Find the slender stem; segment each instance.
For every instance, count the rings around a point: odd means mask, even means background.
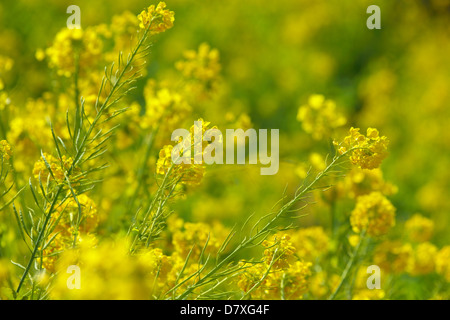
[[[71,166],[68,171],[68,177],[81,159],[81,157],[84,153],[84,148],[95,127],[103,114],[103,112],[108,106],[108,104],[115,92],[121,85],[121,81],[131,64],[145,40],[146,40],[149,33],[149,28],[147,28],[144,34],[132,52],[126,64],[119,74],[119,75],[105,100],[99,110],[97,114],[86,133],[82,139],[80,146],[77,151]],[[16,293],[20,293],[19,292],[29,272],[34,261],[41,242],[43,238],[57,201],[63,189],[64,185],[60,184],[57,190],[48,213],[47,213],[41,230],[35,243],[34,249],[19,283]],[[74,132],[75,137],[79,132]]]
[[[137,178],[138,184],[133,194],[129,200],[128,205],[129,210],[132,210],[137,197],[144,183],[145,174],[148,160],[151,154],[151,150],[152,150],[157,132],[157,128],[150,133],[145,141],[145,152],[141,166],[138,170],[137,173]]]
[[[262,236],[266,235],[272,228],[272,227],[285,212],[287,212],[314,187],[316,183],[322,179],[335,165],[338,161],[352,151],[354,151],[351,149],[341,155],[335,156],[332,161],[323,171],[318,174],[314,180],[305,187],[291,200],[281,208],[269,222],[254,235],[242,242],[228,255],[213,268],[201,279],[187,289],[187,290],[177,297],[177,299],[185,299],[194,289],[199,287],[206,283],[208,279],[222,268],[227,263],[242,250],[248,247],[256,240]]]
[[[29,272],[33,263],[39,247],[39,245],[44,236],[46,229],[52,215],[51,213],[52,213],[56,204],[56,202],[63,188],[62,184],[58,189],[52,203],[41,230],[36,241],[33,251],[26,268],[22,276],[16,291],[18,294],[23,284],[25,279]]]
[[[328,300],[332,300],[335,299],[341,288],[347,279],[349,275],[350,271],[353,267],[355,263],[357,257],[362,244],[364,240],[366,231],[364,230],[363,230],[360,235],[360,239],[351,256],[341,276],[341,279],[338,285],[334,291],[329,297]]]

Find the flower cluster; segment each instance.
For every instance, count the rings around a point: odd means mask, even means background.
[[[356,205],[354,209],[351,213],[350,220],[351,225],[354,232],[359,233],[366,229],[368,235],[377,237],[386,234],[395,224],[395,208],[390,201],[378,192],[372,192],[372,193],[358,197]]]
[[[201,164],[196,164],[195,159],[200,156],[195,145],[195,139],[192,139],[196,125],[194,124],[190,129],[191,138],[190,144],[180,138],[180,143],[182,143],[184,147],[175,149],[172,145],[165,145],[160,151],[156,166],[156,170],[157,174],[164,175],[170,173],[171,176],[177,179],[182,183],[194,186],[200,184],[205,172],[205,166]],[[186,154],[190,156],[190,163],[179,163],[177,164],[173,163],[172,158],[173,153],[179,156]],[[201,132],[202,138],[210,123],[211,122],[206,122],[201,118],[197,121],[202,123],[202,128],[198,128]],[[204,145],[209,142],[202,140],[201,156],[203,155]],[[216,127],[212,127],[213,130]]]
[[[3,78],[5,73],[11,70],[13,66],[14,62],[11,58],[1,55],[0,56],[0,111],[4,109],[9,103],[10,99],[8,95],[4,90],[5,88],[5,84]]]
[[[270,240],[266,240],[261,244],[265,247],[264,254],[263,263],[241,262],[242,271],[239,276],[237,285],[244,294],[249,294],[253,297],[261,299],[301,299],[308,289],[309,279],[312,273],[311,271],[312,263],[299,260],[294,260],[295,256],[296,248],[290,240],[290,236],[286,234],[276,234]]]
[[[101,57],[102,53],[103,44],[99,36],[95,30],[89,28],[85,30],[79,29],[73,29],[63,28],[56,36],[52,46],[45,50],[45,54],[48,58],[49,67],[56,69],[57,73],[62,76],[69,77],[74,74],[78,65],[79,71],[85,73],[90,69],[94,67]]]
[[[12,151],[11,147],[6,140],[1,140],[0,143],[0,156],[2,159],[9,160],[12,155]]]
[[[71,198],[58,206],[54,217],[52,217],[51,222],[54,225],[52,233],[49,235],[49,239],[53,239],[43,248],[43,259],[42,257],[43,267],[50,272],[54,272],[57,261],[60,253],[73,247],[77,244],[84,242],[92,245],[96,243],[95,230],[98,224],[98,217],[96,204],[87,196],[83,194],[75,198]]]
[[[301,244],[297,246],[296,254],[302,259],[309,261],[314,261],[329,250],[330,246],[330,240],[323,227],[319,226],[313,226],[311,227],[298,229],[290,234],[292,242],[296,244]]]
[[[302,128],[308,133],[312,135],[313,139],[320,140],[331,135],[332,131],[333,130],[346,124],[346,118],[336,111],[336,105],[334,101],[325,99],[323,95],[316,94],[310,96],[308,100],[308,104],[302,106],[298,109],[297,118],[302,124]]]
[[[157,6],[153,5],[149,6],[147,9],[142,11],[138,16],[139,22],[140,20],[139,27],[142,29],[146,29],[148,28],[151,34],[155,34],[163,32],[173,27],[174,17],[174,12],[167,9],[165,2],[160,2]]]
[[[40,158],[34,165],[33,172],[33,176],[37,179],[45,180],[47,177],[51,180],[59,184],[65,181],[70,169],[71,169],[73,163],[73,159],[64,155],[59,159],[47,153],[43,153],[43,157]],[[70,176],[75,177],[77,180],[81,178],[79,168],[73,168]]]
[[[290,240],[290,236],[286,234],[281,236],[277,235],[273,236],[273,238],[269,240],[265,240],[262,245],[267,248],[264,252],[264,259],[267,265],[273,264],[274,269],[285,268],[289,266],[289,260],[294,254],[296,249],[295,248]]]
[[[338,151],[341,155],[350,150],[352,150],[350,157],[350,161],[355,165],[362,169],[371,169],[378,168],[387,155],[387,148],[389,141],[384,135],[380,137],[377,129],[372,128],[368,128],[366,137],[360,133],[360,129],[351,127],[349,131],[349,135],[345,137],[341,144],[334,142],[335,145],[339,147]]]
[[[197,259],[202,251],[207,255],[215,255],[224,240],[230,231],[220,224],[211,225],[203,223],[195,223],[185,222],[182,227],[175,230],[173,230],[172,243],[175,251],[179,253],[181,257],[186,257],[191,251],[191,259]]]
[[[433,234],[434,228],[434,222],[430,219],[423,216],[419,214],[414,214],[405,224],[405,229],[411,240],[417,242],[424,242],[430,240]]]
[[[149,128],[156,129],[158,126],[158,131],[162,133],[161,136],[170,136],[171,132],[182,124],[182,122],[188,115],[192,108],[180,93],[173,89],[165,87],[157,87],[155,80],[149,80],[144,88],[145,106],[145,113],[140,120],[140,125],[144,130]]]
[[[371,170],[367,169],[362,169],[355,167],[353,167],[343,180],[338,181],[336,185],[336,193],[341,197],[356,198],[359,196],[367,194],[373,191],[378,191],[386,196],[390,196],[396,194],[398,190],[397,186],[385,180],[382,172],[380,168],[376,168]]]
[[[447,282],[450,282],[450,263],[449,265],[450,257],[450,246],[445,246],[437,253],[436,258],[436,271],[440,274],[445,278]]]
[[[165,175],[169,173],[173,177],[180,180],[179,181],[184,184],[194,186],[199,185],[205,173],[205,169],[204,165],[196,164],[183,164],[185,163],[177,164],[173,164],[172,155],[173,145],[166,145],[159,151],[159,157],[157,161],[157,166],[156,170],[157,174],[161,175]],[[193,160],[193,156],[191,159]]]
[[[379,266],[384,272],[397,274],[402,273],[408,270],[413,252],[413,249],[411,245],[407,243],[403,243],[399,240],[393,241],[387,240],[379,244],[374,252],[374,256],[373,260],[375,264]]]
[[[438,252],[438,248],[430,242],[424,242],[419,244],[418,244],[413,253],[412,259],[409,268],[409,272],[413,275],[419,275],[428,274],[435,271],[435,266],[436,256]]]
[[[219,75],[221,68],[219,60],[219,53],[217,49],[212,49],[207,43],[203,43],[199,45],[198,51],[193,50],[189,50],[184,52],[184,56],[185,60],[178,61],[174,66],[181,72],[185,78],[190,79],[195,79],[205,83],[211,82],[217,79]]]

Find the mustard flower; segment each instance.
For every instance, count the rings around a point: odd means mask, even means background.
[[[73,162],[73,158],[68,158],[63,154],[61,161],[57,158],[44,152],[45,161],[42,156],[34,165],[33,170],[33,176],[37,179],[42,178],[40,179],[45,180],[48,176],[52,182],[54,179],[56,183],[61,183],[66,180],[65,176],[68,172],[71,167]],[[76,168],[72,171],[72,175],[75,176],[79,174],[80,170]],[[47,164],[50,168],[51,172],[50,174]]]
[[[448,282],[450,282],[450,263],[449,265],[450,257],[450,246],[448,245],[439,250],[439,251],[436,256],[436,269],[437,273],[441,274],[446,280]]]
[[[300,107],[297,114],[297,120],[302,123],[302,128],[308,133],[312,135],[313,139],[320,140],[330,136],[333,130],[346,124],[346,118],[337,112],[335,102],[331,100],[326,100],[323,95],[315,94],[309,97],[308,104]]]
[[[429,242],[425,242],[418,244],[414,251],[412,262],[409,267],[409,272],[413,275],[422,275],[431,273],[435,271],[435,266],[436,258],[438,250],[436,246]]]
[[[273,269],[281,269],[289,267],[289,259],[293,256],[296,251],[296,249],[290,240],[290,236],[286,234],[280,235],[276,234],[269,240],[263,241],[262,245],[267,248],[264,252],[264,258],[265,262],[269,265],[273,263]]]
[[[172,243],[174,248],[182,257],[186,257],[192,248],[192,257],[198,257],[206,244],[205,253],[207,255],[215,255],[230,231],[222,225],[218,223],[211,226],[204,223],[197,223],[185,222],[182,228],[174,231],[172,237]]]
[[[102,56],[103,43],[96,31],[93,28],[84,30],[80,29],[71,29],[63,28],[56,36],[52,46],[46,49],[45,54],[48,58],[49,67],[56,69],[58,74],[62,76],[69,77],[75,72],[77,59],[80,72],[84,73],[89,69],[95,66],[96,64]]]
[[[434,223],[432,220],[425,217],[419,214],[416,214],[406,221],[405,226],[406,233],[409,235],[410,239],[416,242],[424,242],[430,240],[433,234],[434,228]]]
[[[205,165],[195,163],[195,155],[199,156],[198,151],[194,144],[195,144],[194,133],[195,124],[190,128],[191,140],[190,150],[185,151],[190,155],[190,163],[186,163],[174,164],[172,168],[172,155],[173,145],[165,145],[160,151],[156,166],[156,170],[157,174],[166,175],[171,169],[171,176],[177,178],[183,184],[194,186],[200,184],[205,172]],[[198,121],[202,123],[201,134],[204,135],[210,123],[200,118]],[[201,151],[203,154],[204,147],[209,143],[203,140],[203,138]],[[179,152],[185,152],[182,148]],[[191,152],[193,148],[195,152]],[[212,127],[213,129],[217,127]]]
[[[351,149],[354,149],[350,156],[351,163],[362,169],[371,169],[378,168],[387,155],[387,148],[389,141],[384,135],[380,137],[377,129],[372,128],[368,128],[366,137],[360,133],[360,129],[358,128],[351,127],[349,131],[349,135],[345,137],[342,143],[333,142],[335,145],[339,147],[338,151],[341,155]]]
[[[388,199],[383,196],[380,192],[372,192],[372,193],[358,197],[356,205],[354,209],[351,213],[350,220],[351,225],[354,232],[359,233],[364,230],[367,230],[367,234],[371,236],[380,236],[386,234],[395,224],[395,208]]]
[[[291,241],[297,249],[296,254],[302,259],[309,261],[314,261],[318,257],[323,254],[327,252],[329,248],[329,239],[322,226],[315,226],[313,227],[303,228],[296,231],[291,234]]]
[[[394,273],[398,274],[406,271],[412,258],[413,252],[412,246],[408,243],[403,243],[400,241],[384,241],[376,247],[373,259],[374,259],[374,264],[379,266],[384,272],[390,273]]]
[[[1,155],[2,159],[9,160],[12,155],[12,151],[11,147],[7,141],[5,140],[1,140],[0,143],[0,157]]]
[[[97,207],[94,201],[85,194],[78,195],[76,201],[73,197],[69,199],[57,208],[57,212],[54,218],[59,221],[54,231],[60,232],[68,236],[72,236],[75,232],[90,233],[94,231],[98,224],[98,218]]]
[[[205,82],[216,80],[219,75],[221,68],[219,60],[219,51],[216,49],[212,49],[207,43],[203,43],[199,45],[198,51],[193,50],[189,50],[184,52],[184,56],[185,60],[179,61],[174,65],[178,70],[182,72],[183,76],[187,78],[196,79]]]
[[[165,2],[159,2],[157,6],[153,5],[149,6],[147,9],[142,11],[138,16],[139,22],[140,20],[139,26],[141,29],[145,29],[149,28],[150,34],[155,34],[163,32],[173,27],[174,17],[174,12],[167,10]]]

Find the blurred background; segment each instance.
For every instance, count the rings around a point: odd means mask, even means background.
[[[218,88],[207,101],[191,102],[192,112],[186,118],[186,129],[200,116],[225,130],[228,120],[240,119],[252,128],[280,128],[280,172],[274,176],[260,176],[258,167],[210,167],[202,184],[173,206],[178,215],[189,221],[221,221],[227,225],[245,220],[250,213],[265,214],[285,192],[291,194],[303,179],[302,164],[311,162],[317,154],[324,158],[330,151],[330,138],[341,139],[350,126],[363,128],[374,127],[390,139],[389,155],[382,165],[383,178],[398,189],[389,196],[397,210],[397,221],[399,225],[417,212],[435,221],[433,242],[439,247],[450,243],[450,169],[450,92],[450,0],[378,1],[328,1],[285,0],[266,2],[253,0],[241,1],[234,0],[220,1],[167,0],[167,7],[175,12],[175,23],[172,29],[156,37],[148,61],[146,78],[177,80],[175,65],[187,50],[197,50],[203,42],[219,51],[221,68]],[[140,0],[118,1],[0,0],[0,55],[13,59],[13,66],[2,74],[5,89],[8,93],[7,105],[18,113],[25,112],[30,99],[38,99],[58,86],[57,76],[48,70],[47,62],[37,60],[37,52],[51,46],[56,34],[66,26],[68,5],[77,4],[81,9],[81,24],[83,28],[113,22],[113,16],[128,11],[135,15],[152,3]],[[116,174],[115,165],[124,167],[139,147],[130,146],[112,156],[113,167],[101,190],[96,196],[105,215],[103,231],[119,230],[121,221],[128,219],[123,213],[126,206],[119,198],[134,176]],[[299,107],[308,103],[308,97],[313,94],[321,94],[335,102],[338,110],[347,120],[346,126],[327,139],[317,140],[304,130],[296,117]],[[321,211],[327,211],[322,206],[307,208],[309,215],[301,220],[303,225],[328,224],[329,220]],[[381,30],[368,30],[366,8],[373,3],[381,7]],[[143,79],[129,99],[145,107],[144,90],[147,80]],[[21,159],[21,151],[35,161],[39,158],[39,148],[22,150],[16,146],[15,159]],[[17,168],[20,183],[31,176],[32,162]],[[148,164],[150,178],[154,173],[154,162],[159,152],[156,148]],[[11,118],[0,134],[3,140],[13,128]],[[350,211],[355,203],[342,201],[342,211]]]

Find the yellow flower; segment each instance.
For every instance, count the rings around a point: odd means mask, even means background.
[[[57,264],[59,260],[61,255],[66,251],[75,247],[80,246],[92,246],[97,244],[97,238],[92,234],[88,234],[78,235],[74,243],[75,238],[63,232],[55,231],[51,233],[47,239],[47,242],[42,249],[43,249],[42,264],[45,269],[50,273],[55,273],[57,270]],[[40,257],[38,260],[41,261]]]
[[[449,265],[450,257],[450,246],[445,246],[437,253],[436,258],[436,269],[437,273],[441,274],[446,280],[448,282],[450,282],[450,263]]]
[[[341,180],[338,181],[336,187],[337,192],[340,197],[344,197],[355,198],[361,195],[364,195],[374,191],[380,191],[383,195],[388,196],[395,194],[398,188],[391,183],[384,180],[382,171],[379,167],[371,170],[367,169],[361,169],[354,166],[349,173]]]
[[[207,83],[216,80],[219,75],[221,68],[219,60],[219,52],[217,49],[213,49],[206,43],[202,43],[199,47],[198,52],[193,50],[189,50],[184,52],[185,60],[176,62],[175,66],[178,70],[182,72],[183,76],[189,79],[195,79]]]
[[[377,129],[371,128],[367,128],[367,137],[360,133],[360,129],[351,127],[349,131],[349,135],[345,137],[342,143],[333,142],[338,146],[338,152],[341,154],[353,149],[350,156],[351,163],[362,169],[371,169],[378,168],[387,155],[387,148],[389,141],[385,136],[380,137]]]
[[[1,140],[0,143],[0,156],[2,159],[9,160],[12,155],[12,151],[11,147],[6,140]]]
[[[88,29],[84,30],[80,29],[71,29],[63,28],[56,36],[52,46],[46,49],[45,54],[48,58],[49,67],[56,69],[58,74],[69,78],[76,71],[76,61],[78,60],[79,69],[81,73],[85,74],[87,70],[95,66],[96,64],[102,56],[103,43],[94,29]]]
[[[140,125],[143,129],[159,127],[159,132],[164,135],[170,136],[173,130],[179,127],[191,111],[191,107],[187,102],[182,95],[177,92],[166,87],[156,88],[156,84],[154,80],[150,79],[147,83],[144,89],[145,105],[145,113],[140,121]]]
[[[165,2],[160,2],[157,6],[153,5],[149,6],[147,9],[142,11],[138,16],[140,22],[139,26],[141,29],[145,29],[149,28],[150,34],[155,34],[163,32],[173,27],[174,17],[174,12],[167,10]]]
[[[305,260],[314,262],[321,255],[327,252],[329,248],[329,239],[322,226],[315,226],[313,227],[303,228],[296,231],[290,234],[292,244],[297,248],[296,253],[300,258]]]
[[[308,133],[312,135],[313,139],[318,140],[329,137],[332,133],[333,130],[342,126],[346,123],[346,118],[337,112],[335,102],[331,100],[326,100],[324,96],[316,94],[309,96],[308,104],[300,107],[297,114],[297,120],[302,123],[302,128]]]
[[[183,156],[187,154],[190,155],[190,163],[173,164],[172,157],[173,145],[166,145],[160,150],[157,162],[156,169],[157,174],[166,175],[171,169],[171,176],[178,179],[183,184],[195,186],[200,184],[205,172],[205,165],[195,163],[195,155],[200,155],[197,153],[197,148],[195,148],[194,130],[195,124],[190,129],[191,141],[190,150],[186,150],[185,154],[183,148],[188,146],[183,145],[182,149],[177,151],[181,154],[183,152]],[[197,121],[202,123],[202,129],[198,128],[203,136],[207,129],[210,123],[200,118]],[[202,140],[202,153],[208,142],[203,140]],[[212,127],[214,130],[216,127]],[[180,138],[181,143],[182,138]]]
[[[360,241],[361,237],[359,235],[353,234],[351,235],[349,235],[348,238],[349,243],[352,247],[356,247]]]
[[[11,58],[1,55],[0,56],[0,74],[2,74],[6,72],[11,70],[14,64],[14,62]]]
[[[248,262],[241,262],[240,266],[244,269],[238,277],[237,285],[242,292],[246,293],[253,288],[251,297],[259,299],[302,299],[303,294],[307,292],[309,283],[309,277],[311,274],[311,262],[306,262],[297,261],[283,269],[271,269],[267,275],[268,265],[257,263],[253,264]]]
[[[77,197],[77,201],[73,198],[71,198],[57,208],[57,213],[54,219],[59,220],[54,232],[60,232],[71,237],[74,232],[89,233],[94,231],[98,223],[98,217],[96,204],[86,194],[82,194]]]
[[[204,165],[196,164],[193,163],[189,164],[180,163],[182,164],[176,164],[173,166],[170,176],[180,180],[179,181],[180,183],[193,186],[199,185],[204,175],[205,169]],[[172,165],[172,159],[171,154],[173,149],[173,145],[166,145],[161,149],[159,153],[159,157],[157,161],[157,165],[156,172],[161,175],[166,175],[169,171]],[[193,162],[193,158],[191,158],[191,162]]]
[[[378,192],[372,192],[372,193],[358,197],[355,209],[351,212],[350,221],[353,231],[359,233],[363,230],[367,230],[367,234],[371,236],[380,236],[386,234],[395,224],[395,208],[388,199]]]
[[[290,236],[286,234],[281,235],[277,234],[272,237],[272,239],[263,241],[262,245],[267,248],[264,252],[264,258],[265,262],[269,265],[273,263],[273,269],[281,269],[289,267],[289,259],[293,256],[296,251],[296,249],[290,240]]]
[[[216,255],[218,250],[223,242],[226,238],[229,232],[229,230],[219,223],[214,224],[211,226],[204,223],[195,223],[185,222],[182,229],[174,231],[172,238],[172,243],[175,249],[175,251],[179,253],[181,257],[186,257],[192,249],[191,258],[192,260],[199,256],[206,244],[205,253],[207,255]]]
[[[352,300],[380,300],[384,298],[385,296],[385,291],[381,289],[361,289],[356,291],[352,296]]]
[[[374,264],[379,266],[384,272],[391,273],[401,273],[405,271],[408,267],[410,263],[413,254],[413,250],[410,244],[406,243],[405,244],[400,241],[384,241],[376,247],[374,255]]]
[[[405,225],[406,233],[409,235],[410,239],[416,242],[424,242],[430,240],[433,234],[434,228],[434,222],[430,219],[426,218],[419,214],[414,214],[410,219],[406,221]]]
[[[295,299],[293,300],[302,299],[303,294],[308,291],[309,280],[309,276],[311,276],[311,271],[312,263],[308,262],[296,261],[287,269],[276,271],[270,274],[269,280],[272,288],[270,296],[271,299],[278,299],[283,298],[288,300]]]
[[[263,277],[267,271],[265,264],[258,263],[240,262],[240,266],[244,270],[238,275],[237,286],[242,292],[246,293],[259,283],[258,287],[254,288],[251,296],[257,298],[262,299],[265,293],[268,289],[268,280],[267,278],[263,280]]]
[[[153,263],[162,257],[158,258],[158,252],[153,252],[154,260],[149,257],[130,256],[128,253],[128,247],[126,239],[118,239],[115,241],[105,241],[97,245],[87,244],[81,245],[76,249],[68,250],[62,254],[56,265],[57,273],[51,295],[52,299],[101,299],[122,300],[149,299],[153,297],[155,286],[155,276],[158,271],[152,268],[159,268],[160,263]],[[79,267],[80,277],[80,289],[72,290],[68,288],[67,283],[71,274],[67,272],[69,266],[75,266]]]
[[[61,183],[66,180],[65,176],[68,172],[71,167],[73,162],[72,158],[68,158],[63,154],[61,161],[51,155],[44,153],[45,161],[42,156],[34,165],[33,172],[33,176],[37,179],[46,180],[49,176],[50,180],[54,180],[58,183]],[[80,172],[79,168],[74,168],[76,169],[72,170],[71,176],[77,176]],[[50,172],[47,166],[49,166]],[[78,176],[77,180],[80,178]]]
[[[409,267],[409,272],[413,275],[420,275],[427,274],[431,273],[435,271],[435,267],[436,257],[438,250],[436,246],[429,242],[425,242],[419,244],[414,251],[412,262]]]
[[[329,275],[324,271],[320,271],[322,272],[318,272],[311,276],[310,281],[309,287],[310,293],[314,298],[318,299],[322,299],[324,298],[336,289],[340,281],[340,276],[336,274]]]

